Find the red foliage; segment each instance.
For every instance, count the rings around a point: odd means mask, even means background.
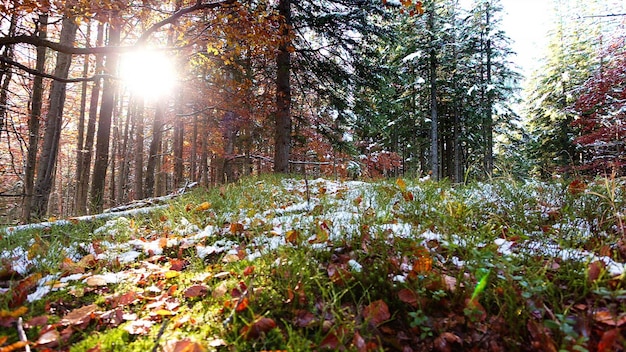
[[[578,117],[572,124],[580,129],[581,135],[573,141],[584,149],[584,159],[581,169],[599,173],[622,169],[626,163],[626,158],[623,152],[626,140],[626,53],[623,48],[626,37],[622,37],[615,41],[603,55],[606,62],[580,89],[580,95],[573,108]]]

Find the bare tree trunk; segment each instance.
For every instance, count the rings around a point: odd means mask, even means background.
[[[183,110],[183,99],[182,88],[178,88],[181,90],[176,93],[175,108],[176,115],[175,119],[173,144],[174,164],[174,177],[173,179],[174,187],[180,187],[183,183],[183,150],[184,134],[185,132],[182,114]]]
[[[432,173],[431,177],[436,180],[438,180],[440,176],[439,172],[440,166],[439,151],[438,118],[437,95],[437,86],[436,82],[437,78],[437,63],[436,52],[433,47],[430,51],[430,94],[431,116],[431,167]],[[429,29],[432,34],[431,37],[431,45],[434,45],[435,15],[434,6],[433,4],[429,16]]]
[[[78,215],[84,215],[87,211],[87,202],[89,187],[89,181],[92,157],[96,128],[101,87],[101,81],[97,80],[93,82],[90,98],[90,103],[86,134],[84,144],[79,151],[77,163],[77,187],[75,203],[75,210]],[[104,25],[98,22],[96,46],[102,46],[104,41]],[[101,73],[104,67],[104,57],[101,55],[96,55],[95,72],[97,74]]]
[[[145,178],[145,196],[152,197],[155,195],[155,180],[157,169],[157,158],[160,158],[159,151],[163,133],[165,109],[165,103],[160,99],[156,104],[156,108],[152,131],[152,140],[151,140]]]
[[[37,171],[37,180],[34,187],[33,212],[37,218],[41,218],[45,215],[53,183],[55,167],[57,161],[59,144],[62,126],[62,118],[66,94],[66,84],[58,81],[53,81],[51,86],[49,108],[48,112],[40,162]],[[62,21],[62,28],[60,36],[60,43],[67,45],[72,45],[75,39],[77,29],[77,25],[73,18],[68,17],[64,17]],[[72,55],[59,52],[57,55],[57,61],[54,76],[67,78],[72,59]]]
[[[13,72],[10,66],[7,64],[2,63],[0,66],[0,79],[1,83],[0,94],[0,132],[4,130],[5,126],[8,98],[9,86],[12,80],[12,76]],[[8,34],[10,36],[15,34],[17,18],[17,14],[13,14],[11,17]],[[12,59],[14,55],[13,45],[9,45],[4,47],[3,57],[10,59]]]
[[[135,152],[134,165],[135,175],[133,191],[135,199],[143,199],[143,180],[144,176],[143,163],[144,160],[143,155],[144,151],[143,147],[144,143],[144,98],[139,98],[133,100],[133,107],[135,110],[134,118],[136,131],[135,138]]]
[[[191,140],[190,161],[190,166],[189,175],[191,181],[197,181],[198,177],[196,176],[197,164],[197,150],[198,120],[198,116],[194,114],[193,121],[193,127]]]
[[[111,79],[107,79],[104,83],[102,101],[98,122],[95,158],[90,196],[90,211],[93,213],[102,212],[104,201],[104,193],[107,167],[108,167],[110,137],[112,116],[115,105],[115,96],[117,85],[115,81]],[[117,72],[119,54],[109,54],[106,60],[106,71],[111,74]],[[118,26],[110,25],[109,30],[109,45],[114,46],[119,45],[120,39],[120,30]]]
[[[124,123],[123,135],[121,136],[122,142],[119,146],[118,153],[120,157],[121,167],[118,176],[118,180],[116,192],[117,192],[117,198],[118,203],[122,204],[128,201],[126,191],[129,185],[129,172],[131,156],[129,152],[129,142],[131,131],[130,121],[133,119],[132,100],[129,104],[127,111],[127,117]]]
[[[29,222],[31,215],[31,207],[34,189],[34,180],[39,139],[40,121],[43,102],[43,78],[39,76],[35,76],[33,82],[28,123],[29,137],[29,142],[24,179],[24,198],[22,204],[22,222]],[[46,39],[47,33],[48,16],[45,13],[38,16],[38,32],[37,34],[40,39]],[[46,52],[46,47],[37,47],[37,55],[36,68],[38,72],[43,72],[45,68]]]
[[[275,140],[274,171],[278,173],[285,173],[289,172],[289,164],[291,141],[291,90],[290,83],[291,61],[290,47],[291,13],[291,0],[279,0],[278,6],[279,14],[285,19],[281,33],[283,39],[278,49],[277,61],[277,73],[276,82],[277,86],[276,95]]]

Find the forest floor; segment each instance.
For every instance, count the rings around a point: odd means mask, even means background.
[[[213,189],[195,189],[142,212],[129,212],[81,221],[70,219],[64,223],[0,230],[0,350],[68,351],[315,351],[328,350],[375,351],[626,351],[626,250],[624,216],[626,205],[626,183],[618,179],[546,182],[502,180],[459,186],[419,179],[369,182],[266,177],[250,179]]]

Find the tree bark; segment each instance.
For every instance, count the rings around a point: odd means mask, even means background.
[[[439,172],[440,166],[439,151],[438,118],[437,95],[437,86],[436,82],[437,78],[437,61],[435,48],[431,48],[429,61],[430,63],[430,95],[431,117],[431,169],[432,173],[431,176],[434,180],[438,180],[440,176]],[[433,4],[429,16],[429,29],[432,34],[431,37],[431,45],[434,45],[435,40],[434,36],[435,30],[435,15],[434,6]]]
[[[183,161],[183,151],[184,135],[185,131],[182,114],[183,108],[183,101],[182,86],[179,92],[176,93],[175,109],[176,113],[174,128],[173,148],[174,160],[174,172],[173,179],[174,187],[179,187],[183,185],[183,172],[184,168]]]
[[[94,141],[95,137],[101,88],[101,80],[95,80],[91,89],[89,113],[84,145],[80,151],[77,166],[77,190],[75,204],[75,210],[78,215],[82,215],[87,213],[87,203],[89,188],[89,179],[90,175]],[[104,40],[104,24],[98,23],[96,45],[102,45]],[[104,57],[101,55],[97,55],[95,65],[95,73],[98,74],[102,72],[104,68]]]
[[[98,213],[102,211],[104,203],[104,196],[107,167],[108,167],[110,136],[113,111],[115,107],[115,96],[117,87],[117,83],[112,79],[106,79],[103,86],[102,102],[99,115],[94,166],[93,170],[90,197],[90,211],[93,213]],[[120,28],[115,25],[110,25],[109,30],[109,46],[117,46],[120,42]],[[109,73],[115,73],[117,70],[119,54],[109,54],[106,60],[105,70]]]
[[[0,80],[1,84],[0,93],[0,132],[4,130],[5,126],[8,99],[9,87],[12,80],[13,70],[7,64],[3,63],[0,66]],[[13,50],[13,45],[6,45],[2,54],[2,57],[12,60],[14,55]],[[11,17],[8,34],[10,35],[14,35],[16,29],[17,15],[13,14]]]
[[[135,111],[134,115],[135,131],[136,129],[135,140],[134,171],[135,171],[134,188],[133,186],[134,199],[143,199],[143,195],[144,161],[143,153],[144,154],[144,101],[143,97],[141,98],[134,99],[132,106]]]
[[[33,211],[34,215],[38,218],[43,217],[46,213],[53,182],[58,153],[62,124],[62,118],[66,94],[66,83],[54,81],[51,87],[48,110],[41,156],[37,171],[37,180],[34,188]],[[62,21],[62,28],[60,36],[60,42],[68,45],[74,42],[77,29],[77,25],[73,18],[68,17],[64,17]],[[72,54],[58,53],[54,76],[67,78],[72,59]]]
[[[291,20],[291,0],[279,0],[278,6],[279,14],[283,17],[284,21],[281,33],[282,39],[278,49],[277,59],[276,96],[275,139],[274,171],[278,173],[285,173],[289,172],[289,164],[291,141],[291,89],[290,85],[291,57],[290,49],[291,43],[290,34],[292,21]]]
[[[34,76],[33,83],[28,122],[29,138],[29,143],[25,169],[24,182],[24,192],[25,196],[22,203],[22,221],[26,223],[30,221],[31,214],[31,210],[34,188],[34,181],[39,140],[40,121],[43,102],[43,77],[39,76]],[[40,14],[38,20],[38,37],[45,40],[47,36],[48,14]],[[43,73],[46,59],[46,48],[40,45],[37,49],[36,69]]]
[[[156,109],[152,129],[152,139],[150,144],[148,160],[145,178],[145,196],[152,197],[155,195],[155,180],[157,168],[157,158],[160,158],[159,151],[162,138],[164,121],[165,107],[163,100],[159,100],[156,105]]]

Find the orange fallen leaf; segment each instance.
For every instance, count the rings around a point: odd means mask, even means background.
[[[200,204],[193,210],[198,211],[206,211],[210,209],[211,207],[211,203],[207,202],[204,202]]]

